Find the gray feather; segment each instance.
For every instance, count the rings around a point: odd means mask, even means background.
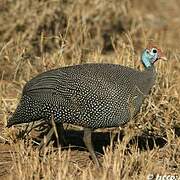
[[[25,123],[35,121],[41,119],[50,120],[52,112],[56,122],[64,122],[85,127],[88,127],[93,129],[105,127],[115,127],[125,123],[138,112],[142,104],[145,95],[147,95],[154,83],[156,74],[153,66],[152,67],[141,72],[124,66],[109,64],[84,64],[82,65],[78,65],[61,68],[45,72],[37,76],[28,82],[24,87],[21,100],[14,114],[8,121],[8,126],[12,126],[14,124]]]

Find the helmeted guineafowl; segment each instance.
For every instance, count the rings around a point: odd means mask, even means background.
[[[138,112],[143,101],[144,95],[148,94],[155,81],[156,74],[154,66],[154,62],[160,59],[166,59],[162,54],[161,50],[155,47],[148,47],[143,51],[141,60],[145,68],[145,71],[139,71],[131,68],[113,64],[86,64],[70,66],[48,71],[38,75],[31,80],[25,85],[20,102],[18,105],[16,110],[7,123],[7,127],[21,123],[28,123],[42,119],[50,121],[52,116],[55,122],[61,124],[68,123],[84,127],[84,142],[90,152],[95,163],[99,166],[99,163],[94,151],[91,141],[91,130],[98,128],[118,127],[125,123]]]

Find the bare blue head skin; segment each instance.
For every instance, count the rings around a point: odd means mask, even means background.
[[[159,49],[155,47],[150,47],[152,48],[147,48],[143,51],[141,56],[141,60],[145,68],[149,68],[152,67],[155,62],[159,59],[167,60],[165,56],[163,56],[163,54],[160,49]]]

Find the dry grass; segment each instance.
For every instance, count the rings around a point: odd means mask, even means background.
[[[179,138],[180,134],[180,90],[179,79],[180,66],[179,62],[180,56],[179,35],[180,21],[179,13],[180,9],[180,2],[177,0],[148,1],[122,0],[103,1],[97,0],[92,1],[84,0],[70,1],[56,0],[52,1],[48,0],[39,1],[27,0],[20,1],[16,0],[0,0],[0,9],[1,13],[0,20],[0,74],[1,78],[0,85],[0,122],[1,126],[0,136],[5,139],[0,138],[0,171],[1,179],[122,179],[146,179],[148,174],[155,174],[166,175],[164,174],[177,175],[180,171],[180,142]],[[73,149],[68,147],[61,150],[55,150],[51,145],[46,148],[47,154],[40,159],[36,148],[31,139],[27,140],[21,140],[17,138],[17,133],[21,131],[21,128],[16,128],[6,129],[5,126],[9,113],[15,109],[23,87],[26,81],[39,73],[52,68],[88,62],[105,62],[121,64],[140,69],[142,68],[139,59],[140,51],[147,43],[151,39],[157,43],[166,53],[169,59],[168,63],[160,62],[156,64],[158,75],[156,84],[151,93],[147,98],[138,116],[135,118],[123,128],[125,133],[123,138],[115,140],[116,143],[109,143],[109,134],[106,129],[99,130],[92,136],[95,140],[95,149],[102,152],[102,146],[104,145],[104,155],[99,157],[104,168],[98,170],[92,163],[89,157],[89,153],[82,148]],[[82,131],[72,132],[69,130],[66,137],[70,144],[76,146],[83,146],[81,139]],[[10,143],[3,143],[6,138]]]

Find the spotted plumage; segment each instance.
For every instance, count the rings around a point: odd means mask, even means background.
[[[82,65],[72,66],[49,71],[39,75],[26,84],[23,90],[22,98],[18,107],[13,117],[8,121],[15,124],[34,121],[42,118],[46,120],[50,119],[52,113],[53,113],[55,122],[64,122],[91,128],[93,129],[105,127],[111,127],[118,126],[128,121],[130,114],[130,107],[134,102],[135,113],[138,111],[142,102],[144,95],[147,94],[150,88],[147,85],[151,87],[154,82],[154,68],[149,69],[143,73],[138,73],[140,72],[129,68],[118,65],[106,64],[84,64]],[[153,76],[145,82],[144,76]],[[143,87],[146,83],[147,88]]]

